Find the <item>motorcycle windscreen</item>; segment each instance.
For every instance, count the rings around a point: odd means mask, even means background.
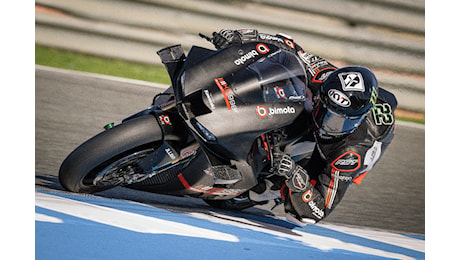
[[[262,61],[254,63],[248,66],[248,69],[254,71],[257,75],[259,83],[262,88],[263,100],[268,103],[275,102],[287,102],[304,101],[307,106],[305,107],[311,111],[311,92],[306,84],[307,82],[307,78],[305,70],[300,60],[292,53],[284,51],[280,51],[280,52]]]

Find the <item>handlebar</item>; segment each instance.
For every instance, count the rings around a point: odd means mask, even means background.
[[[202,38],[206,39],[208,42],[213,43],[213,38],[211,38],[201,33],[197,34]]]

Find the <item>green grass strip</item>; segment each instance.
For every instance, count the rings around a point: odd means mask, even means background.
[[[103,58],[67,51],[35,45],[35,64],[66,69],[109,75],[146,81],[166,84],[170,84],[170,80],[166,70],[163,66],[160,66],[141,64],[114,59]]]

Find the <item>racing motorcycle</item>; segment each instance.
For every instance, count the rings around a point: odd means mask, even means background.
[[[287,150],[298,159],[308,156],[311,150],[296,148],[296,142],[307,127],[305,110],[311,104],[311,96],[307,92],[305,69],[300,60],[293,54],[270,44],[253,42],[215,50],[193,46],[186,56],[180,45],[170,46],[157,52],[166,68],[172,83],[170,87],[153,98],[153,103],[146,109],[128,117],[116,126],[107,125],[104,131],[86,141],[69,154],[60,167],[59,180],[62,186],[69,191],[81,193],[93,193],[119,186],[156,193],[201,198],[212,206],[227,209],[244,209],[260,203],[249,200],[247,194],[260,180],[273,174],[273,154],[280,149]]]

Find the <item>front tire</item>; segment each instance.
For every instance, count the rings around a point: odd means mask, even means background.
[[[98,172],[110,165],[128,158],[135,160],[137,154],[141,154],[145,155],[145,151],[153,151],[159,146],[162,139],[162,132],[154,116],[150,115],[146,115],[125,122],[101,133],[95,136],[79,146],[65,159],[61,165],[59,172],[59,180],[62,186],[69,191],[81,193],[91,193],[106,190],[115,186],[108,184],[105,185],[101,184],[95,185],[92,181]]]

